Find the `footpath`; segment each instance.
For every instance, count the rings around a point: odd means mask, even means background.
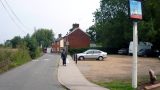
[[[66,66],[64,66],[62,65],[62,61],[61,59],[59,63],[58,74],[58,78],[59,82],[69,90],[109,90],[109,89],[101,87],[88,81],[83,75],[78,68],[75,63],[72,59],[71,56],[68,56],[67,58],[69,62],[69,64],[68,62]]]

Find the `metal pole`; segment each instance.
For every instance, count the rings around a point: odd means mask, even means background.
[[[68,55],[68,33],[67,31],[66,40],[66,51]]]
[[[137,22],[133,22],[133,58],[132,71],[132,86],[133,88],[137,88],[137,47],[138,43],[137,45],[138,41],[137,28]]]
[[[75,55],[76,61],[76,65],[78,60],[77,57],[77,52]]]

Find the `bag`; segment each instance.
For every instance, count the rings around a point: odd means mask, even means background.
[[[67,57],[66,59],[66,63],[69,63],[69,61]]]

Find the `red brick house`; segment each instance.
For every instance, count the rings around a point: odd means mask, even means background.
[[[55,53],[60,52],[60,50],[65,46],[63,45],[62,47],[62,43],[64,43],[63,38],[63,36],[62,38],[60,33],[58,37],[52,44],[52,52]]]
[[[89,35],[88,35],[79,28],[76,28],[66,36],[64,38],[66,43],[67,39],[68,39],[69,44],[69,48],[84,48],[89,47],[90,43],[90,39]]]
[[[53,49],[53,51],[57,52],[58,51],[62,48],[66,48],[68,44],[69,49],[70,48],[85,48],[90,46],[90,38],[88,34],[83,31],[79,28],[79,24],[73,24],[73,26],[70,32],[65,36],[63,38],[59,36],[60,37],[56,40],[55,41],[52,45]]]

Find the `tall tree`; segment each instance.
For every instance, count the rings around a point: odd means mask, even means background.
[[[32,36],[33,37],[37,40],[39,46],[43,45],[41,46],[46,47],[50,46],[54,38],[54,34],[53,34],[52,30],[46,29],[40,29],[36,30]]]
[[[116,48],[125,47],[127,46],[129,41],[130,41],[132,36],[131,35],[132,31],[130,25],[131,27],[131,24],[128,18],[128,7],[127,9],[128,0],[101,0],[100,4],[100,8],[96,10],[95,14],[94,12],[95,22],[95,29],[96,33],[97,43],[101,43],[103,47],[111,47]]]
[[[92,43],[95,43],[96,41],[96,35],[95,26],[94,25],[92,26],[88,29],[87,28],[86,32],[90,37]]]
[[[28,47],[30,56],[32,57],[30,58],[35,58],[40,55],[40,51],[37,40],[33,37],[31,37],[28,33],[24,38],[23,40],[26,42],[26,46]]]
[[[101,0],[100,3],[100,8],[96,10],[95,14],[94,12],[95,22],[95,27],[97,42],[102,44],[105,47],[118,47],[118,48],[127,46],[127,43],[132,40],[132,22],[128,17],[128,0]],[[143,14],[143,20],[138,22],[138,31],[139,41],[147,41],[153,43],[154,47],[160,49],[160,38],[159,40],[160,34],[160,17],[160,1],[154,0],[142,0]]]
[[[144,21],[140,22],[139,29],[140,27],[139,32],[139,38],[140,40],[152,42],[154,46],[154,48],[156,48],[160,49],[160,39],[159,41],[160,33],[159,35],[160,31],[160,21],[159,23],[160,19],[160,1],[158,0],[144,0],[143,3],[143,20]]]

